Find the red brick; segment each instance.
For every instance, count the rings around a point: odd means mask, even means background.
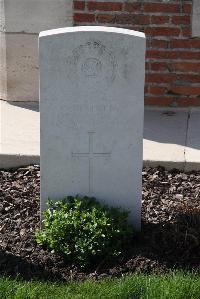
[[[116,2],[88,2],[87,6],[89,10],[95,11],[93,10],[106,11],[121,11],[122,9],[122,3]]]
[[[190,21],[190,16],[172,16],[172,20],[171,20],[173,24],[175,24],[179,25],[183,24],[187,25],[190,24],[191,20]]]
[[[172,74],[160,73],[148,73],[150,74],[146,74],[146,82],[149,83],[169,83],[173,82],[176,78],[176,74]]]
[[[125,24],[142,25],[146,25],[150,23],[150,16],[140,15],[124,14],[119,14],[121,15],[116,15],[116,23],[119,24]]]
[[[94,22],[95,20],[95,16],[94,14],[82,13],[75,13],[74,16],[74,21],[77,22],[87,22],[91,23],[89,22]]]
[[[144,91],[145,94],[148,93],[148,86],[146,85],[145,84]]]
[[[115,15],[111,14],[98,14],[96,17],[96,18],[99,24],[100,23],[114,23],[115,21]]]
[[[195,106],[200,106],[200,99],[196,97],[197,98],[193,97],[181,97],[176,100],[178,106],[182,107]]]
[[[146,46],[147,48],[151,48],[151,46],[152,40],[150,38],[146,40]]]
[[[171,86],[171,91],[176,94],[189,95],[200,95],[200,87],[188,86],[173,86],[172,88]]]
[[[165,13],[179,13],[181,8],[180,9],[180,4],[163,3],[145,3],[144,6],[144,12],[148,12],[154,13],[158,12]]]
[[[178,51],[179,58],[182,59],[195,60],[199,60],[200,58],[200,52],[184,51],[180,51],[179,53]]]
[[[151,42],[151,47],[156,48],[168,48],[168,46],[169,42],[165,40],[159,40],[153,39]]]
[[[85,1],[74,1],[74,9],[77,10],[84,10],[85,8]]]
[[[152,50],[147,50],[146,52],[146,56],[147,58],[162,59],[177,59],[179,56],[177,51],[168,51]]]
[[[170,43],[171,48],[192,48],[199,49],[200,47],[200,39],[174,39],[176,40],[172,40]]]
[[[179,36],[181,31],[180,28],[172,27],[149,27],[147,28],[146,28],[145,32],[147,35],[154,36]]]
[[[146,71],[150,69],[150,63],[149,62],[145,62],[145,69]]]
[[[192,34],[191,27],[185,27],[187,28],[182,28],[182,35],[183,37],[187,37],[190,38]]]
[[[160,94],[164,95],[166,93],[167,89],[166,87],[156,86],[149,86],[148,91],[149,89],[149,93],[157,95],[162,95]]]
[[[192,83],[196,83],[200,84],[200,75],[198,74],[199,75],[195,74],[191,74],[185,73],[187,74],[177,74],[177,81],[179,81],[180,83],[180,81],[188,84],[189,82],[189,84]]]
[[[167,16],[152,16],[151,19],[151,24],[164,24],[169,23],[169,17]]]
[[[162,59],[182,59],[195,60],[199,60],[200,58],[200,52],[184,51],[174,51],[166,50],[168,51],[154,50],[147,50],[146,55],[147,58]]]
[[[137,12],[141,11],[141,3],[125,3],[124,10],[128,12]]]
[[[145,104],[147,105],[151,105],[166,106],[171,105],[173,101],[173,98],[171,97],[167,97],[165,96],[161,97],[145,96]]]
[[[192,12],[192,3],[190,4],[191,3],[186,3],[184,4],[183,5],[183,12],[186,13],[191,14]]]
[[[151,62],[150,65],[150,69],[153,71],[171,71],[171,65],[169,63],[165,62]]]
[[[200,75],[200,62],[194,63],[187,62],[181,61],[183,62],[173,63],[173,67],[174,71],[187,72],[192,72],[199,73]]]

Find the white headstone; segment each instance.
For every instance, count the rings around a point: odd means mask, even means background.
[[[145,56],[145,37],[143,33],[118,28],[104,27],[75,27],[42,32],[39,39],[40,49],[40,101],[41,123],[41,210],[45,210],[48,197],[57,200],[69,195],[84,195],[93,196],[113,206],[120,206],[130,211],[130,219],[139,229],[141,214],[142,176],[142,148],[143,126]]]
[[[198,0],[193,0],[193,6],[192,23],[192,36],[195,37],[200,37],[200,1]]]

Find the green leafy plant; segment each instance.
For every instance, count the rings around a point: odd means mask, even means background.
[[[122,210],[118,208],[109,207],[101,204],[94,198],[84,197],[66,197],[68,198],[55,202],[55,203],[51,200],[48,201],[48,209],[43,214],[43,227],[41,231],[36,232],[36,242],[42,245],[45,245],[54,252],[62,254],[70,261],[76,263],[78,262],[81,266],[86,266],[96,259],[107,257],[113,257],[119,255],[124,246],[126,246],[130,239],[133,233],[133,227],[127,223],[128,212]]]

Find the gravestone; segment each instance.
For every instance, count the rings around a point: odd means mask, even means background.
[[[193,4],[192,21],[192,36],[195,37],[200,37],[200,1],[198,0],[193,0]]]
[[[145,47],[145,37],[143,33],[118,28],[104,27],[85,27],[64,28],[42,32],[39,37],[40,53],[40,97],[41,133],[41,210],[45,210],[48,197],[57,200],[69,195],[83,195],[94,196],[110,205],[124,208],[130,210],[130,220],[138,229],[140,225],[142,182],[142,149],[144,93]]]

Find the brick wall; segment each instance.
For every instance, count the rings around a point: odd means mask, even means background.
[[[145,32],[147,37],[146,68],[145,101],[146,105],[181,106],[196,106],[200,105],[200,38],[191,38],[192,0],[164,0],[160,1],[138,0],[113,0],[112,2],[104,0],[89,0],[91,1],[76,0],[74,3],[74,21],[75,25],[97,25],[116,26]]]

